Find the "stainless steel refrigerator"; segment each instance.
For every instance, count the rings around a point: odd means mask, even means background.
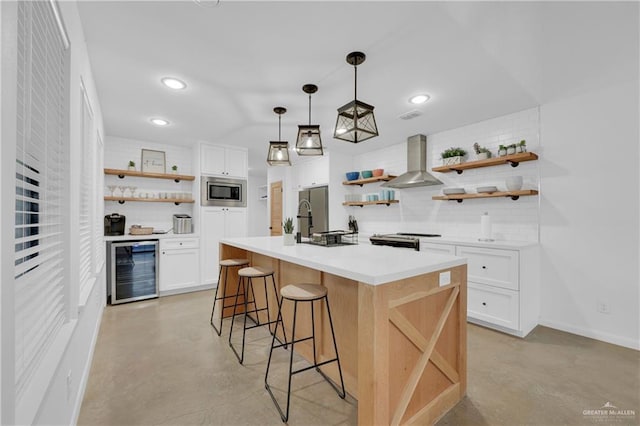
[[[299,191],[298,198],[298,206],[297,210],[298,222],[298,230],[305,237],[309,237],[310,233],[319,232],[324,232],[328,231],[328,187],[322,186]],[[309,205],[311,210],[309,215]]]

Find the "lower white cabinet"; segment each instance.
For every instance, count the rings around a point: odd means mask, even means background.
[[[160,240],[159,279],[159,288],[161,292],[176,290],[199,285],[199,264],[200,257],[199,242],[198,238],[168,238]]]
[[[431,243],[421,243],[421,251],[443,254],[454,254],[467,259],[467,315],[468,321],[521,337],[525,337],[538,324],[540,307],[539,249],[537,245],[511,249]]]
[[[216,283],[218,278],[219,264],[219,243],[221,239],[247,236],[247,217],[246,208],[207,207],[201,209],[201,237],[202,241],[201,260],[201,280],[203,284],[207,284]]]

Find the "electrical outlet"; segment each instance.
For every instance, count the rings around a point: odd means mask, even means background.
[[[66,381],[67,383],[67,400],[70,400],[72,392],[72,372],[73,371],[69,370]]]
[[[600,299],[597,303],[597,308],[598,312],[605,314],[610,314],[611,312],[610,308],[610,304],[605,300]]]
[[[441,272],[439,275],[439,286],[443,286],[447,285],[451,283],[451,271],[447,271],[445,272]]]

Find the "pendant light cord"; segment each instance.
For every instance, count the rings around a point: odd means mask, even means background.
[[[309,94],[309,125],[311,125],[311,94]]]
[[[278,141],[281,141],[281,114],[279,114],[279,134]]]
[[[354,89],[354,100],[357,100],[357,65],[354,65],[354,77],[355,75],[354,82],[355,80]]]

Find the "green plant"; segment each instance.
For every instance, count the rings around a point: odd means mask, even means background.
[[[506,147],[503,145],[499,145],[499,151],[506,150]]]
[[[476,154],[485,153],[490,153],[489,149],[479,146],[480,145],[476,142],[473,146],[476,153]]]
[[[288,234],[292,234],[294,229],[293,220],[292,218],[286,218],[283,224],[283,229],[284,233]]]
[[[457,148],[452,147],[448,149],[441,153],[441,157],[444,158],[449,158],[459,156],[464,156],[468,153],[467,152],[461,148],[457,147]]]
[[[131,167],[135,167],[135,162],[133,161],[129,161],[128,166]]]
[[[519,143],[519,146],[525,147],[526,146],[526,142],[525,140],[521,140]]]
[[[178,166],[177,165],[173,165],[171,168],[174,172],[178,170]]]
[[[508,148],[514,148],[514,149],[516,148],[516,144],[515,143],[513,144],[508,145]]]

